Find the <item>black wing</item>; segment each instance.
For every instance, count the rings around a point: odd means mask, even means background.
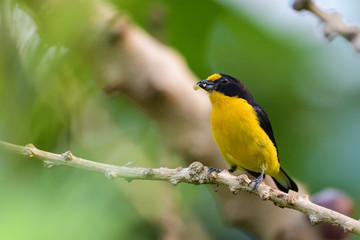
[[[266,113],[260,106],[256,105],[252,107],[255,109],[255,110],[260,123],[261,128],[262,128],[271,140],[273,142],[278,154],[278,150],[276,142],[274,136],[272,128],[268,117]]]

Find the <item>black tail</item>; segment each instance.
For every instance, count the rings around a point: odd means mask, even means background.
[[[290,189],[296,192],[298,192],[298,188],[296,183],[283,171],[281,167],[280,168],[280,172],[279,177],[275,178],[276,177],[272,177],[275,183],[278,188],[279,189],[284,192],[288,193],[288,192]]]

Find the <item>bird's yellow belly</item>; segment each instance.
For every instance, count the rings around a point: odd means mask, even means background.
[[[276,175],[279,171],[280,166],[278,160],[277,151],[274,145],[263,129],[261,127],[257,119],[255,110],[245,100],[238,98],[229,98],[229,101],[236,101],[238,102],[229,104],[223,101],[220,107],[213,104],[213,108],[211,118],[211,125],[214,139],[218,146],[224,158],[230,166],[236,165],[239,167],[256,172],[261,172],[261,169],[264,169],[266,174],[272,175]]]

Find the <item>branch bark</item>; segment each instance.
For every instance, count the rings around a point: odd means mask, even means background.
[[[42,161],[46,167],[50,168],[56,166],[66,166],[78,168],[86,170],[104,173],[108,179],[119,178],[124,178],[129,182],[133,180],[154,180],[167,181],[174,185],[181,183],[187,183],[196,185],[205,184],[222,185],[228,187],[233,194],[236,194],[240,191],[251,192],[250,179],[244,174],[237,176],[232,175],[226,170],[219,173],[208,174],[209,167],[203,165],[199,162],[192,163],[189,167],[172,169],[166,168],[140,168],[127,165],[123,166],[118,166],[96,162],[80,158],[75,156],[69,151],[62,154],[57,154],[40,150],[31,144],[25,146],[21,146],[0,141],[0,146],[14,152],[19,153],[28,157],[35,157]],[[317,224],[321,222],[328,223],[341,228],[345,231],[360,235],[360,221],[351,218],[339,213],[315,204],[310,201],[307,195],[291,195],[270,187],[262,183],[252,192],[264,200],[268,200],[274,203],[277,207],[284,208],[295,209],[308,215],[312,224]]]
[[[351,26],[344,23],[340,14],[335,12],[330,13],[324,11],[316,6],[312,0],[295,0],[293,6],[294,9],[298,11],[305,10],[309,11],[319,17],[324,24],[323,33],[329,40],[333,40],[335,37],[340,35],[346,39],[353,44],[357,52],[360,52],[360,28],[356,26]]]

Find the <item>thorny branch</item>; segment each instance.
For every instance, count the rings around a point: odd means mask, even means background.
[[[192,163],[189,167],[172,169],[164,168],[144,168],[134,167],[129,164],[122,166],[117,166],[91,161],[74,156],[70,151],[61,154],[57,154],[40,150],[31,144],[25,146],[21,146],[1,141],[0,142],[0,147],[10,151],[19,153],[28,157],[35,157],[43,161],[44,165],[48,168],[61,165],[73,167],[91,171],[102,172],[108,179],[117,178],[123,178],[130,182],[135,179],[168,181],[174,185],[182,182],[196,185],[203,184],[212,184],[221,185],[229,187],[230,191],[235,194],[241,191],[251,192],[250,179],[244,174],[237,176],[232,175],[227,171],[223,171],[217,174],[208,174],[208,167],[204,166],[199,162]],[[322,222],[328,223],[341,228],[345,231],[360,235],[360,221],[351,218],[339,213],[315,204],[310,201],[307,195],[300,195],[296,196],[288,194],[272,188],[265,184],[261,184],[252,192],[264,200],[271,200],[277,207],[295,209],[308,215],[312,224],[316,224]]]
[[[312,0],[295,0],[293,6],[296,11],[307,10],[318,16],[324,23],[323,34],[330,40],[334,39],[335,37],[340,35],[352,43],[357,51],[360,52],[360,28],[356,26],[350,26],[344,23],[340,14],[335,12],[330,13],[324,11],[316,6]]]

